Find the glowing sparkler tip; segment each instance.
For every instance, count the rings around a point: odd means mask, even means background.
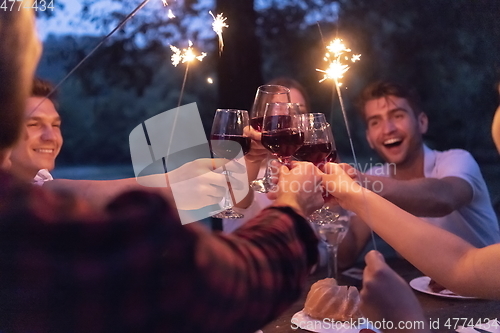
[[[193,48],[192,49],[193,44],[190,40],[187,47],[189,48],[180,50],[180,49],[172,45],[170,47],[173,53],[174,54],[171,56],[172,64],[176,67],[179,63],[183,62],[182,63],[190,62],[194,60],[202,61],[203,59],[207,54],[203,52],[199,55],[195,55]]]
[[[209,78],[208,76],[207,81],[209,84],[213,84],[214,82],[212,78],[210,76]]]
[[[230,27],[224,22],[228,19],[225,16],[224,18],[222,13],[221,13],[216,16],[210,11],[209,12],[211,16],[212,16],[214,20],[212,24],[213,31],[218,35],[219,39],[219,53],[223,53],[222,52],[224,45],[224,43],[222,35],[222,29],[225,28]]]
[[[328,68],[324,70],[317,69],[317,71],[324,73],[324,77],[318,82],[322,82],[328,79],[334,80],[337,86],[341,86],[342,84],[340,80],[348,70],[349,66],[341,62],[345,60],[353,62],[360,60],[360,54],[353,55],[349,58],[346,53],[351,53],[351,49],[346,47],[342,40],[343,39],[336,38],[326,47],[328,51],[324,58],[325,61],[330,62]]]

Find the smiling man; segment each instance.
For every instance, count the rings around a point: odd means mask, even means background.
[[[403,209],[461,237],[477,247],[481,247],[500,242],[500,234],[497,219],[492,207],[487,187],[475,160],[468,152],[460,149],[441,151],[432,150],[423,143],[423,137],[428,127],[428,118],[422,110],[418,97],[414,91],[400,85],[389,82],[375,82],[364,89],[359,100],[359,107],[366,124],[366,138],[371,148],[375,150],[386,163],[372,168],[365,174],[361,176],[363,185],[387,199]],[[364,222],[354,217],[351,224],[351,229],[339,249],[339,260],[344,267],[353,263],[370,238],[370,230]]]
[[[25,117],[24,128],[22,136],[12,151],[11,156],[12,167],[11,171],[23,180],[30,181],[35,178],[35,181],[40,181],[52,179],[48,171],[54,169],[55,165],[55,160],[59,153],[63,144],[63,140],[60,129],[61,125],[61,119],[55,107],[55,100],[52,98],[45,98],[52,90],[52,85],[46,81],[39,79],[34,79],[31,95],[28,99],[24,113]]]

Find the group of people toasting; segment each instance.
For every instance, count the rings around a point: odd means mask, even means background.
[[[354,172],[350,165],[333,163],[334,142],[330,128],[322,115],[312,113],[304,94],[299,102],[285,84],[273,83],[271,88],[284,91],[284,100],[271,99],[259,104],[263,114],[225,109],[216,113],[211,140],[214,153],[226,159],[244,155],[251,189],[239,203],[228,197],[222,213],[245,215],[244,223],[230,233],[211,232],[194,223],[182,226],[168,186],[160,191],[133,184],[130,179],[103,183],[73,183],[50,181],[37,186],[13,174],[22,169],[24,178],[36,177],[36,156],[55,158],[62,144],[62,136],[46,134],[60,127],[60,120],[55,116],[56,125],[45,126],[43,111],[35,121],[26,110],[35,71],[41,51],[34,29],[34,14],[29,8],[18,11],[0,11],[0,118],[0,332],[253,332],[272,320],[299,297],[306,277],[318,263],[318,240],[306,218],[329,201],[355,213],[339,254],[344,266],[354,262],[365,246],[370,228],[419,269],[443,285],[461,294],[500,299],[499,269],[500,251],[498,226],[483,179],[473,158],[464,150],[434,151],[423,144],[422,135],[427,131],[427,118],[412,91],[391,82],[376,82],[365,89],[360,100],[361,113],[367,124],[366,135],[369,143],[388,164],[363,174]],[[367,254],[361,298],[363,315],[372,320],[423,320],[422,312],[409,286],[387,266],[379,253],[372,251]],[[205,196],[213,203],[225,196],[216,185],[232,176],[207,172],[213,160],[208,159],[189,163],[160,176],[171,180],[174,173],[192,175],[206,174],[206,183],[185,189],[190,195],[192,208],[199,208]],[[280,162],[266,178],[267,153],[272,153]],[[81,190],[97,193],[106,191],[106,196],[88,196],[99,204],[89,205]],[[265,208],[256,202],[261,195],[256,190],[267,193]],[[495,120],[493,131],[495,139],[500,135],[500,122]],[[30,160],[31,168],[24,168],[23,148]],[[376,194],[370,186],[376,182],[384,185]],[[54,164],[45,160],[45,168],[52,168]]]

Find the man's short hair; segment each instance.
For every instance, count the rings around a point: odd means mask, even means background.
[[[358,97],[356,105],[363,119],[365,119],[365,113],[364,109],[367,102],[371,100],[382,98],[387,98],[390,96],[406,99],[416,116],[423,112],[422,110],[420,99],[415,89],[407,87],[403,84],[387,81],[376,81],[367,86]]]
[[[49,81],[39,78],[34,78],[31,93],[31,97],[40,97],[44,98],[48,96],[48,99],[53,103],[56,108],[58,107],[57,102],[57,92],[52,92],[54,88],[54,85]]]

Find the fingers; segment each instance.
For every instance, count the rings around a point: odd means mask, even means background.
[[[366,254],[365,259],[365,263],[369,266],[373,266],[378,267],[385,263],[385,260],[382,254],[379,252],[375,250],[372,250]]]
[[[231,160],[220,158],[215,158],[213,159],[203,159],[197,160],[201,168],[205,167],[212,171],[219,173],[224,171],[228,171],[241,174],[246,172],[246,166],[236,160]]]

